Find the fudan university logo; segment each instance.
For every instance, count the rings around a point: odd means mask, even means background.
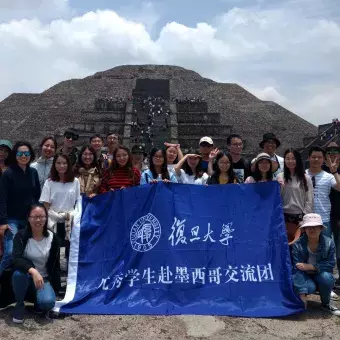
[[[139,252],[146,252],[152,249],[158,242],[160,238],[161,234],[161,226],[157,218],[153,214],[149,213],[148,214],[138,219],[133,225],[130,232],[130,242],[133,249]]]

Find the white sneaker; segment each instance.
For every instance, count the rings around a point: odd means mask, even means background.
[[[336,301],[338,301],[340,299],[338,295],[333,291],[331,291],[331,298],[330,296],[331,300]]]
[[[330,305],[323,305],[322,304],[321,309],[330,313],[336,316],[340,316],[340,311],[337,307]]]

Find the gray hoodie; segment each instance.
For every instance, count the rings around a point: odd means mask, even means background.
[[[40,157],[37,161],[31,164],[31,167],[36,169],[38,173],[39,180],[41,188],[43,188],[45,181],[49,178],[52,165],[53,161],[53,157],[47,159]]]

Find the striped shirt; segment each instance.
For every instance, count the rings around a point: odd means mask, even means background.
[[[120,189],[123,187],[127,187],[138,186],[140,183],[140,179],[141,175],[138,169],[134,168],[133,169],[134,178],[133,179],[129,178],[128,172],[126,168],[122,168],[121,170],[120,168],[115,170],[112,174],[109,170],[104,170],[102,181],[99,189],[99,193],[104,193],[109,191],[112,189]]]
[[[311,174],[309,168],[306,173],[314,182],[313,176],[315,180],[314,193],[314,203],[313,208],[314,212],[320,215],[324,224],[330,221],[331,204],[329,196],[332,188],[336,187],[336,180],[334,176],[322,170],[322,171],[314,176]]]

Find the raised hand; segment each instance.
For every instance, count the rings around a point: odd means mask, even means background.
[[[338,154],[332,162],[332,160],[330,156],[331,155],[327,155],[326,158],[326,164],[330,170],[331,173],[333,173],[337,172],[339,165],[339,156]]]
[[[219,152],[219,150],[220,149],[216,148],[210,152],[209,156],[209,160],[212,161],[214,160]]]

